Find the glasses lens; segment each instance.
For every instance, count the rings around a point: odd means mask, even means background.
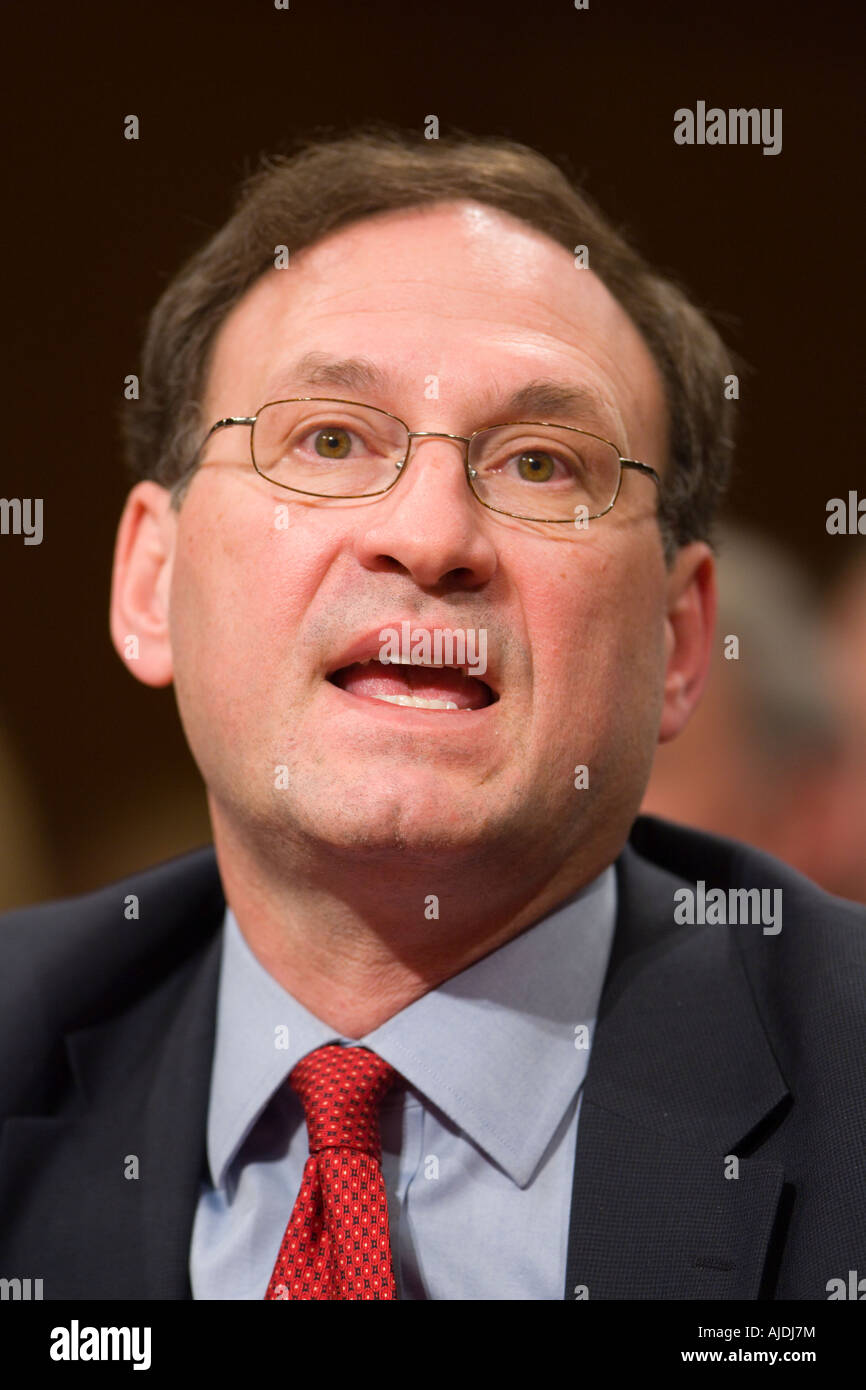
[[[586,506],[589,517],[606,511],[615,499],[620,477],[619,453],[612,444],[574,428],[517,423],[481,431],[471,439],[469,465],[476,473],[472,483],[480,499],[491,507],[528,520],[551,521],[575,519],[577,508]]]
[[[396,465],[406,457],[409,441],[404,425],[373,407],[327,399],[270,403],[259,411],[252,433],[253,460],[259,473],[282,486],[311,495],[341,497],[366,496],[385,490],[397,477]]]

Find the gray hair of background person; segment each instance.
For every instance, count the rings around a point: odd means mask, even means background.
[[[807,571],[773,541],[750,531],[724,524],[717,534],[719,593],[718,630],[721,640],[730,633],[739,637],[740,653],[737,670],[748,727],[757,755],[769,763],[787,762],[796,757],[818,757],[831,754],[836,746],[836,724],[823,650],[823,615],[819,599]]]

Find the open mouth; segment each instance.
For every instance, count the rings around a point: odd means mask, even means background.
[[[440,711],[471,711],[484,708],[498,701],[499,695],[485,681],[473,676],[467,667],[428,666],[412,663],[384,663],[372,658],[339,668],[326,676],[329,682],[355,697],[377,700],[412,708]]]

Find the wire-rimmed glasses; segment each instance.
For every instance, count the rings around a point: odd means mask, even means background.
[[[210,427],[198,454],[214,432],[233,426],[249,426],[252,464],[261,476],[280,487],[310,497],[347,499],[377,496],[390,490],[406,470],[412,439],[433,438],[450,439],[464,445],[464,465],[469,486],[479,502],[491,510],[521,520],[551,523],[573,523],[578,515],[591,520],[609,512],[618,498],[624,468],[640,471],[660,485],[659,474],[648,465],[622,456],[614,442],[577,427],[548,422],[518,421],[483,427],[467,437],[438,431],[411,431],[405,421],[377,407],[336,398],[303,397],[268,402],[251,417],[225,417]]]

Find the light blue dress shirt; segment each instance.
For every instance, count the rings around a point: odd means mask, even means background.
[[[387,1093],[381,1109],[382,1161],[398,1295],[401,1300],[562,1300],[580,1104],[599,1000],[613,939],[617,883],[612,865],[590,884],[516,937],[414,1002],[361,1039],[347,1039],[310,1013],[269,975],[250,950],[230,909],[226,911],[217,1006],[217,1028],[207,1127],[209,1177],[197,1205],[190,1251],[193,1298],[263,1300],[309,1153],[304,1110],[286,1080],[295,1063],[314,1048],[333,1042],[370,1047],[409,1083]]]

